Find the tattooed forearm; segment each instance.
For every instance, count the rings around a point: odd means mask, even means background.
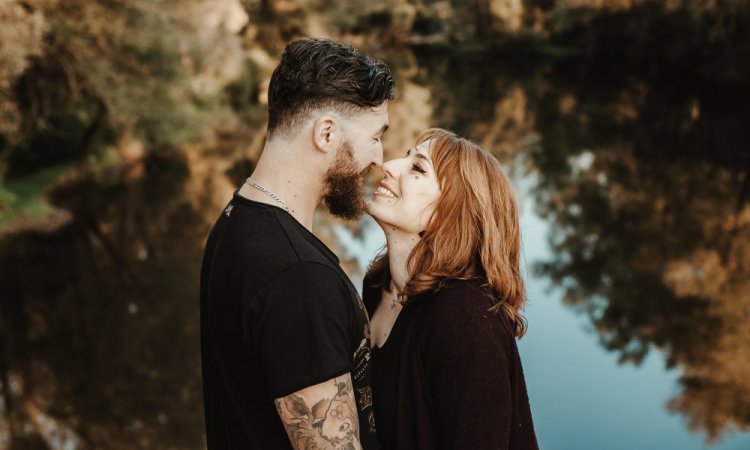
[[[360,450],[358,416],[351,382],[351,378],[348,374],[320,384],[309,387],[284,397],[275,400],[276,407],[294,448],[300,450],[325,450],[329,449]]]

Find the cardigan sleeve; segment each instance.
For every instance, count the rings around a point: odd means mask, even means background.
[[[425,365],[430,403],[430,414],[437,447],[447,449],[510,449],[513,400],[512,376],[513,364],[511,343],[513,339],[499,314],[488,311],[489,302],[477,292],[470,292],[466,297],[459,289],[453,293],[461,298],[438,298],[431,314],[432,327],[425,351]]]

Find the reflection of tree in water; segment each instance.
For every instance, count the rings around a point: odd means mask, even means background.
[[[539,268],[567,291],[566,301],[589,314],[605,346],[637,364],[652,345],[664,350],[670,363],[683,370],[682,391],[670,405],[690,418],[693,425],[715,434],[731,423],[747,428],[750,423],[749,287],[750,221],[748,171],[747,86],[747,40],[738,17],[721,12],[690,18],[684,10],[665,14],[650,6],[588,20],[585,9],[562,34],[551,34],[550,43],[570,46],[584,55],[561,59],[526,55],[524,48],[456,54],[441,48],[389,54],[399,85],[399,98],[391,107],[392,131],[385,135],[389,159],[411,145],[416,134],[429,125],[443,126],[482,142],[503,160],[518,152],[538,181],[535,192],[539,212],[554,221],[552,241],[558,256]],[[71,220],[53,232],[22,231],[0,238],[0,381],[15,448],[40,448],[44,415],[54,418],[94,448],[195,448],[202,439],[197,318],[197,277],[202,243],[216,212],[253,165],[243,158],[238,165],[236,152],[200,151],[213,143],[185,144],[187,161],[174,160],[175,151],[152,152],[143,177],[122,178],[105,172],[74,178],[54,190],[55,203],[73,214]],[[252,71],[252,81],[232,87],[233,98],[254,97],[267,69]],[[251,129],[261,129],[264,117],[256,106],[242,115]],[[321,216],[316,231],[329,242],[334,241],[330,216]],[[259,149],[262,132],[235,137]],[[172,133],[150,132],[159,139],[146,142],[149,152]],[[164,125],[163,109],[144,108],[158,119],[147,124]],[[265,37],[267,25],[258,36],[276,50],[284,42]],[[230,183],[222,173],[233,165]],[[4,424],[0,418],[0,448]]]
[[[207,223],[182,194],[187,173],[185,163],[170,157],[148,157],[143,178],[134,182],[109,181],[117,174],[85,175],[59,187],[52,193],[54,203],[72,212],[72,220],[51,234],[28,231],[0,240],[2,303],[2,379],[14,448],[38,448],[40,412],[74,429],[87,448],[194,448],[202,438],[196,276]],[[30,423],[36,432],[23,431]],[[17,389],[6,389],[11,380]]]
[[[583,59],[559,67],[549,76],[558,82],[534,106],[544,145],[527,155],[539,176],[536,195],[539,212],[553,221],[551,241],[556,252],[555,260],[540,265],[541,271],[566,290],[566,302],[588,313],[605,347],[620,353],[621,360],[639,363],[652,345],[664,350],[670,365],[682,368],[681,391],[670,403],[670,408],[687,416],[693,429],[704,429],[714,438],[728,426],[750,428],[750,330],[747,325],[750,312],[750,252],[750,208],[747,204],[750,168],[749,132],[742,120],[750,115],[750,108],[740,100],[750,94],[748,84],[720,82],[675,65],[649,66],[645,72],[633,73],[626,63],[602,69]]]
[[[515,151],[538,182],[532,191],[540,214],[552,221],[553,260],[540,264],[538,269],[566,291],[565,302],[589,315],[604,346],[620,354],[621,360],[639,364],[652,346],[664,351],[669,366],[681,369],[680,392],[669,402],[669,408],[686,416],[692,429],[703,430],[714,439],[730,428],[750,429],[750,248],[750,130],[746,125],[750,87],[736,72],[747,72],[735,56],[741,50],[736,27],[739,19],[727,24],[725,16],[709,17],[695,24],[682,11],[665,18],[646,8],[592,21],[592,34],[612,36],[580,56],[540,61],[515,58],[513,54],[445,55],[423,52],[418,79],[431,86],[436,123],[482,142],[502,159]],[[636,17],[646,17],[637,36],[651,52],[628,53],[629,46],[615,39],[628,34],[617,26],[639,23]],[[690,45],[658,38],[669,34],[681,35]],[[725,40],[710,37],[724,25]]]

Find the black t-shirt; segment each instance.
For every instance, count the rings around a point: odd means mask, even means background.
[[[351,373],[359,416],[360,439],[364,449],[377,448],[370,382],[370,338],[368,318],[361,299],[340,266],[337,258],[324,244],[285,211],[277,207],[252,201],[236,193],[214,225],[206,245],[201,276],[201,339],[205,418],[208,449],[292,449],[273,400],[344,374]]]

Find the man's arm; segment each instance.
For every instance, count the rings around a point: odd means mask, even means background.
[[[348,374],[311,386],[275,400],[275,405],[293,446],[297,450],[360,450],[359,425],[357,409],[350,374]]]

